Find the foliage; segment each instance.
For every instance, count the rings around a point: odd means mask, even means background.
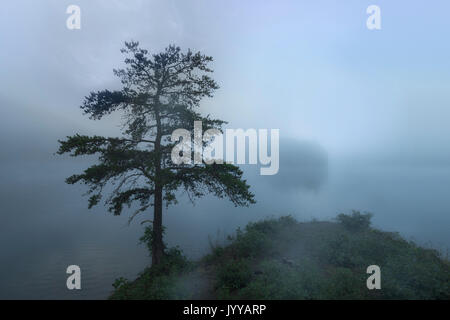
[[[123,278],[116,279],[113,285],[114,291],[108,299],[117,300],[162,300],[180,298],[176,285],[180,276],[192,270],[193,265],[187,259],[179,248],[175,247],[167,250],[160,264],[149,267],[144,270],[135,281],[131,282]]]
[[[142,244],[144,244],[147,248],[151,256],[153,248],[153,229],[152,225],[149,225],[144,228],[144,234],[139,238],[139,242]],[[165,228],[163,227],[162,233],[164,234],[165,232]],[[163,244],[164,248],[166,248],[166,244],[164,242]]]
[[[342,213],[337,216],[337,221],[343,225],[346,228],[351,231],[358,231],[366,229],[370,227],[372,215],[371,213],[362,214],[358,211],[353,210],[351,215],[347,215]]]
[[[398,233],[385,232],[368,227],[368,223],[350,223],[351,226],[360,225],[355,229],[344,224],[324,221],[306,222],[299,222],[291,217],[281,217],[248,224],[243,230],[238,229],[235,235],[229,238],[229,244],[225,246],[215,246],[213,251],[203,259],[193,268],[206,268],[214,282],[214,291],[210,298],[227,299],[441,299],[446,300],[450,299],[450,262],[435,250],[422,248],[412,242],[404,240]],[[368,276],[366,270],[369,265],[378,265],[381,269],[381,290],[367,290],[366,283]],[[356,214],[356,221],[361,221]]]
[[[152,54],[140,47],[138,42],[125,42],[125,47],[121,52],[126,55],[125,68],[114,70],[114,74],[122,81],[122,89],[113,91],[107,90],[92,92],[85,98],[81,108],[91,119],[98,120],[114,112],[121,112],[124,120],[121,137],[88,136],[76,134],[59,141],[58,155],[69,154],[74,157],[88,155],[98,155],[98,162],[85,170],[80,174],[75,174],[65,179],[68,184],[82,183],[88,186],[88,207],[91,208],[99,203],[106,192],[105,205],[115,215],[120,215],[125,207],[129,208],[133,205],[137,207],[130,219],[153,206],[154,212],[152,263],[158,265],[163,253],[162,226],[162,207],[177,204],[176,191],[182,189],[192,201],[209,193],[221,198],[227,198],[237,206],[246,206],[255,202],[254,196],[249,190],[249,186],[242,177],[243,173],[240,168],[228,163],[173,163],[172,158],[172,151],[179,141],[172,141],[172,133],[178,129],[193,130],[195,121],[201,121],[203,131],[213,129],[217,132],[222,132],[222,126],[227,122],[205,116],[195,111],[204,97],[211,97],[219,85],[208,75],[214,71],[209,66],[213,57],[189,50],[183,53],[179,47],[170,44],[163,52]],[[198,157],[191,149],[190,159]],[[204,148],[211,142],[203,142]]]
[[[217,281],[218,279],[217,287],[219,288],[233,290],[244,288],[251,280],[251,273],[249,263],[249,261],[243,259],[241,260],[233,260],[220,267],[217,273]]]
[[[211,97],[213,92],[218,86],[206,73],[212,72],[208,65],[212,58],[189,50],[184,54],[179,47],[169,46],[162,53],[150,55],[148,51],[140,48],[138,42],[126,42],[122,52],[130,56],[124,60],[128,68],[115,70],[114,74],[120,78],[124,86],[121,91],[113,91],[105,90],[91,93],[80,108],[93,119],[98,120],[115,111],[122,111],[125,119],[123,137],[117,138],[94,136],[75,135],[59,141],[60,145],[58,154],[68,153],[72,156],[90,155],[99,154],[99,163],[92,166],[80,174],[73,175],[65,181],[70,184],[82,182],[90,187],[89,207],[98,204],[106,185],[113,182],[116,186],[105,202],[111,212],[118,215],[122,212],[124,204],[129,207],[134,201],[139,204],[138,213],[146,210],[151,204],[157,184],[163,189],[166,206],[176,202],[174,191],[181,187],[190,195],[190,199],[202,196],[209,191],[219,197],[227,197],[236,205],[245,205],[255,202],[239,168],[230,164],[193,165],[183,164],[174,164],[171,160],[171,151],[176,142],[169,140],[173,131],[180,128],[193,129],[194,121],[201,121],[203,130],[214,129],[221,131],[221,126],[226,122],[205,117],[194,111],[203,97]]]

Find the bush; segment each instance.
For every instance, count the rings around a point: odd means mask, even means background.
[[[230,246],[231,251],[234,258],[252,258],[260,256],[268,251],[270,247],[271,242],[266,234],[256,229],[249,229],[244,232],[238,228],[236,235],[234,239],[232,237],[232,242]]]
[[[181,249],[177,246],[165,250],[161,263],[155,266],[149,267],[144,270],[135,281],[131,282],[123,278],[116,279],[113,285],[114,291],[109,298],[114,300],[119,299],[149,299],[153,300],[164,299],[172,299],[177,297],[176,286],[177,280],[180,275],[191,270],[193,265],[184,255]],[[151,226],[146,226],[144,234],[140,239],[140,242],[145,244],[151,254],[152,242],[152,230]]]
[[[235,236],[230,238],[230,243],[222,246],[216,244],[211,246],[211,253],[195,265],[187,260],[178,247],[167,249],[162,263],[156,267],[148,268],[133,283],[121,278],[114,283],[115,291],[111,299],[161,299],[188,298],[192,292],[189,280],[187,286],[178,280],[183,277],[194,281],[204,280],[203,293],[202,297],[225,299],[441,299],[450,300],[450,262],[434,250],[421,248],[412,242],[404,240],[399,234],[377,230],[370,227],[371,214],[362,214],[356,210],[350,215],[341,214],[337,218],[338,223],[328,222],[300,223],[290,217],[284,217],[277,219],[268,219],[247,225],[244,230],[238,229]],[[381,290],[367,290],[366,283],[368,276],[366,270],[368,265],[378,265],[381,269]],[[189,278],[191,269],[196,274]],[[149,228],[146,235],[151,235]]]
[[[222,267],[218,270],[217,275],[218,280],[217,285],[218,288],[223,288],[227,289],[231,291],[243,288],[250,282],[252,275],[249,265],[248,260],[240,260],[238,261],[234,260],[227,263]]]
[[[358,299],[363,299],[370,294],[366,286],[366,276],[364,270],[360,270],[360,272],[352,272],[352,270],[347,268],[334,268],[329,276],[323,289],[322,298],[327,299],[341,300]]]
[[[347,215],[342,213],[337,216],[337,221],[350,231],[358,231],[365,230],[369,228],[371,223],[371,219],[373,215],[370,213],[362,214],[358,211],[353,210],[351,215]]]
[[[126,279],[122,277],[119,277],[121,278],[116,279],[114,283],[113,282],[114,291],[113,295],[110,298],[121,300],[129,299],[130,297],[128,292],[130,288],[130,282]]]
[[[316,264],[307,259],[301,261],[300,265],[295,267],[287,265],[277,260],[266,260],[261,263],[259,268],[261,269],[260,274],[254,277],[250,283],[237,294],[238,298],[243,299],[286,300],[284,299],[312,299],[320,297],[320,294],[324,279]]]

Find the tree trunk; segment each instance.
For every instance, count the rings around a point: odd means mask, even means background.
[[[159,264],[161,262],[164,252],[164,247],[162,237],[162,188],[159,186],[155,187],[154,204],[154,208],[153,231],[152,254],[152,266]]]
[[[158,265],[162,260],[164,253],[164,247],[162,238],[163,234],[162,225],[162,194],[163,188],[161,178],[161,142],[162,132],[159,105],[160,104],[159,97],[161,87],[159,86],[154,99],[155,111],[155,116],[157,131],[156,133],[154,149],[156,154],[155,161],[155,183],[154,206],[153,232],[152,255],[152,266]]]

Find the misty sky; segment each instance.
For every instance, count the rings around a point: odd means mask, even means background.
[[[450,26],[448,1],[323,0],[307,1],[226,1],[62,0],[2,1],[0,8],[0,141],[2,148],[0,155],[2,242],[15,242],[15,248],[3,247],[2,259],[10,259],[5,271],[11,272],[20,265],[23,253],[38,252],[56,244],[76,248],[82,239],[120,246],[121,238],[134,249],[141,227],[135,225],[125,228],[127,217],[110,217],[102,206],[88,213],[82,187],[64,186],[64,178],[87,167],[87,160],[56,157],[57,140],[76,133],[84,134],[115,135],[119,132],[119,117],[113,116],[101,121],[90,120],[78,109],[84,97],[92,90],[120,89],[120,82],[113,76],[112,69],[123,66],[121,50],[124,41],[137,40],[150,51],[157,52],[170,44],[201,51],[213,57],[214,79],[221,85],[214,98],[202,101],[202,111],[229,122],[229,128],[279,128],[282,144],[279,176],[263,178],[256,175],[252,167],[246,171],[259,202],[254,208],[236,209],[224,200],[208,199],[193,207],[185,203],[169,212],[166,221],[172,229],[172,242],[204,241],[205,235],[221,228],[229,231],[247,221],[270,215],[298,214],[304,218],[331,217],[342,210],[357,209],[375,211],[378,226],[449,246],[448,190],[450,186],[450,44],[447,38]],[[371,31],[366,28],[366,9],[371,3],[381,7],[382,30]],[[81,30],[68,30],[66,9],[71,3],[81,6]],[[52,263],[51,253],[46,254],[48,264]],[[187,220],[193,224],[184,229]]]
[[[214,99],[203,104],[206,111],[230,121],[233,127],[280,128],[283,136],[316,140],[332,154],[368,153],[380,156],[407,154],[408,162],[427,153],[430,162],[446,155],[450,127],[445,124],[448,117],[449,43],[444,39],[449,26],[446,13],[450,6],[444,1],[415,2],[409,1],[376,1],[382,11],[382,31],[369,31],[365,25],[367,7],[372,1],[308,1],[57,1],[10,1],[2,4],[0,20],[1,52],[0,96],[3,104],[15,103],[16,107],[3,107],[2,130],[17,129],[18,121],[11,121],[11,116],[22,120],[21,135],[27,136],[29,131],[40,129],[42,135],[49,131],[92,130],[109,130],[110,124],[85,121],[77,107],[89,90],[118,87],[119,83],[112,75],[112,68],[119,67],[123,59],[119,51],[125,40],[139,40],[145,48],[157,51],[172,43],[202,51],[215,57],[215,77],[221,86]],[[82,12],[82,30],[69,31],[65,25],[65,10],[70,3],[80,5]]]

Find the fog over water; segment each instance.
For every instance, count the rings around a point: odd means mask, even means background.
[[[65,28],[65,10],[72,1],[41,1],[38,7],[31,1],[11,1],[3,4],[0,13],[0,116],[0,298],[105,298],[111,290],[114,279],[122,276],[132,279],[151,261],[144,246],[137,244],[144,228],[139,222],[151,218],[150,212],[139,216],[128,226],[129,211],[118,217],[110,215],[102,205],[88,210],[83,186],[65,185],[64,178],[85,169],[94,160],[56,156],[57,140],[74,133],[118,136],[120,116],[111,116],[101,121],[88,120],[78,107],[90,90],[119,88],[111,70],[122,65],[120,50],[125,40],[138,40],[150,50],[160,50],[170,43],[201,50],[214,57],[214,77],[221,86],[214,98],[203,101],[202,111],[229,122],[228,128],[280,128],[280,172],[274,176],[259,176],[259,166],[246,165],[242,167],[258,203],[248,208],[236,208],[229,202],[211,197],[200,199],[194,207],[182,194],[178,205],[165,210],[163,216],[169,245],[179,245],[191,258],[198,258],[208,250],[208,236],[220,239],[246,223],[267,217],[291,214],[300,220],[331,219],[339,213],[354,210],[374,212],[373,225],[384,230],[397,231],[407,238],[445,251],[450,245],[450,148],[450,59],[450,45],[442,36],[450,29],[447,14],[450,5],[443,1],[432,1],[426,5],[401,1],[377,1],[382,9],[384,29],[370,33],[365,27],[365,10],[371,1],[348,1],[342,6],[336,1],[287,1],[282,5],[277,1],[227,1],[226,5],[218,1],[135,1],[123,1],[77,1],[82,10],[82,29],[72,32]],[[82,291],[66,290],[66,267],[72,264],[80,265],[82,272]]]

